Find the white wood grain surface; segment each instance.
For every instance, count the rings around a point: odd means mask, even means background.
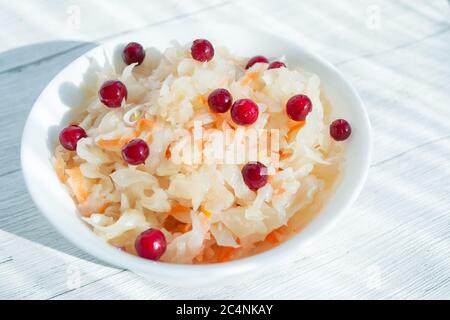
[[[268,298],[335,298],[374,299],[450,298],[450,3],[444,0],[386,1],[381,0],[339,1],[256,0],[244,1],[217,0],[127,1],[26,0],[18,1],[0,0],[0,299],[87,299]],[[368,180],[360,197],[336,227],[296,255],[294,262],[285,264],[251,283],[234,286],[192,290],[176,288],[150,282],[130,272],[109,266],[84,253],[62,238],[42,217],[27,194],[21,174],[19,158],[20,137],[26,117],[34,101],[50,79],[65,65],[102,41],[143,28],[157,28],[161,24],[183,19],[186,23],[199,21],[207,25],[216,21],[256,26],[273,30],[309,48],[334,63],[356,86],[367,106],[373,127],[374,155]]]

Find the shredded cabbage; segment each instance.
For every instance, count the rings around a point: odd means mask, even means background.
[[[244,67],[247,60],[232,55],[224,48],[216,48],[215,59],[205,64],[192,59],[188,45],[175,44],[162,54],[150,48],[142,65],[116,67],[110,62],[100,67],[94,60],[82,86],[87,99],[76,122],[86,130],[88,137],[79,140],[76,152],[66,150],[59,145],[55,150],[54,164],[58,175],[74,198],[83,220],[104,240],[120,244],[122,238],[129,240],[149,228],[159,228],[167,239],[167,249],[161,260],[174,263],[206,263],[226,261],[250,255],[271,247],[303,227],[319,210],[318,201],[323,201],[337,177],[342,149],[328,137],[329,109],[322,105],[319,77],[300,68],[282,68],[267,70],[267,64],[256,64],[246,71]],[[262,130],[279,129],[279,167],[270,167],[271,175],[267,184],[256,192],[249,189],[242,178],[242,165],[253,160],[249,154],[237,151],[243,145],[243,138],[257,128],[258,139],[262,137]],[[259,116],[257,122],[247,127],[234,125],[228,114],[215,114],[210,112],[207,101],[208,93],[217,88],[227,88],[235,99],[249,98],[258,104]],[[127,86],[128,96],[120,108],[106,108],[99,101],[97,93],[103,81],[117,78]],[[295,94],[307,94],[314,106],[302,127],[295,130],[293,121],[286,116],[285,107],[286,101]],[[122,159],[121,150],[124,144],[135,138],[143,139],[149,144],[150,154],[145,163],[138,166],[130,166]],[[199,141],[190,141],[185,132],[195,132],[198,125],[204,134]],[[255,153],[263,163],[268,164],[272,156],[264,150]],[[203,161],[198,162],[189,160],[201,146],[204,150]],[[218,143],[223,132],[232,132],[224,142],[224,148],[218,152]],[[243,162],[237,163],[227,161],[227,156],[239,156]]]

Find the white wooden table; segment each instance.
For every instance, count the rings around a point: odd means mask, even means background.
[[[0,0],[0,298],[63,299],[109,299],[245,298],[450,298],[450,17],[449,2],[445,0],[388,1],[378,0],[319,1],[275,0],[228,1],[224,0],[120,1],[32,0],[18,1]],[[273,30],[303,44],[332,62],[353,82],[366,104],[373,125],[374,154],[368,180],[360,197],[337,226],[297,255],[295,260],[249,284],[197,290],[182,289],[149,282],[127,271],[108,266],[76,248],[60,236],[38,212],[27,193],[21,174],[19,152],[21,134],[27,114],[38,95],[52,77],[73,59],[105,40],[142,28],[151,28],[180,19],[208,24],[216,21],[254,25]]]

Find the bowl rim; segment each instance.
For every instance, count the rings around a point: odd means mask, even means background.
[[[365,129],[366,140],[360,165],[356,171],[360,171],[359,178],[351,183],[352,187],[347,198],[334,208],[334,213],[327,217],[326,221],[322,221],[321,217],[328,206],[328,200],[314,218],[299,232],[275,247],[263,252],[250,256],[226,262],[210,264],[179,264],[146,260],[121,251],[108,244],[99,242],[95,243],[86,239],[77,238],[75,234],[60,227],[57,219],[45,206],[39,199],[39,192],[32,185],[32,179],[28,173],[30,163],[24,155],[24,147],[30,134],[31,114],[50,85],[64,75],[68,68],[96,50],[103,50],[108,44],[117,43],[125,36],[118,36],[96,46],[69,63],[46,85],[30,110],[23,132],[21,140],[21,163],[24,180],[28,191],[34,203],[39,210],[60,234],[77,247],[91,255],[111,264],[133,271],[139,274],[147,274],[153,271],[158,275],[164,274],[169,277],[174,272],[182,272],[184,276],[193,275],[204,276],[204,271],[213,272],[218,272],[222,275],[229,274],[236,274],[262,267],[264,261],[282,262],[283,258],[287,258],[290,252],[308,243],[315,237],[331,228],[357,198],[361,191],[367,177],[370,165],[372,150],[371,126],[367,112],[363,102],[357,91],[338,69],[325,59],[298,45],[294,45],[302,55],[314,60],[330,71],[346,88],[349,94],[356,100],[357,108],[361,111],[363,123],[359,126]],[[265,33],[282,41],[292,42],[290,40],[266,30],[253,29],[254,32]],[[340,188],[341,180],[333,194]],[[142,33],[146,30],[139,30],[134,33]],[[133,36],[127,33],[127,37]]]

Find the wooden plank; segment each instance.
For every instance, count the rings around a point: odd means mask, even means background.
[[[164,2],[134,1],[125,5],[120,1],[40,1],[0,2],[0,35],[2,42],[0,49],[0,269],[0,298],[75,299],[242,298],[448,298],[450,291],[450,264],[448,235],[450,231],[450,164],[450,110],[448,106],[450,90],[450,43],[448,2],[443,0],[421,2],[420,6],[407,0],[397,1],[271,1],[267,0],[202,2],[181,0]],[[65,65],[100,41],[121,33],[144,27],[155,27],[166,20],[210,21],[212,15],[216,21],[245,24],[277,32],[293,41],[298,41],[336,64],[354,84],[365,101],[372,121],[374,140],[374,156],[367,184],[358,200],[335,228],[295,255],[295,261],[284,265],[254,282],[229,287],[192,290],[170,287],[150,282],[129,272],[107,266],[68,243],[46,222],[33,205],[26,191],[20,172],[19,153],[20,138],[26,115],[40,92],[51,78]],[[82,28],[76,31],[65,29],[67,8],[74,4],[82,8]],[[78,271],[80,275],[79,287],[72,282]]]

